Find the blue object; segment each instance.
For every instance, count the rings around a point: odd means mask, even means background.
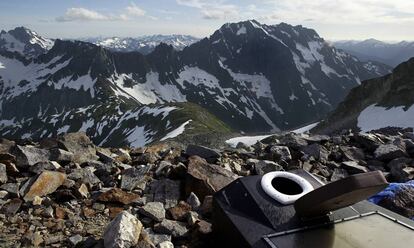
[[[405,183],[390,183],[389,186],[382,191],[375,195],[369,198],[368,201],[373,202],[371,203],[378,204],[382,199],[389,198],[393,198],[397,192],[401,190],[404,187],[410,187],[414,188],[414,180],[412,180]]]

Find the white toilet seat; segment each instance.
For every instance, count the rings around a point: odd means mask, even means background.
[[[270,172],[264,175],[261,180],[261,185],[263,190],[271,197],[280,203],[285,205],[294,203],[298,199],[304,195],[308,193],[314,189],[312,185],[305,179],[295,174],[287,172],[281,171],[275,172]],[[294,195],[290,195],[284,194],[276,190],[272,185],[272,180],[277,177],[281,177],[284,178],[289,179],[297,183],[302,189],[302,193]]]

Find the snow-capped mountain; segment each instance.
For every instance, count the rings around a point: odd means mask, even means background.
[[[313,132],[326,133],[340,132],[344,129],[353,129],[364,132],[389,127],[414,128],[414,57],[410,60],[399,65],[394,69],[392,74],[382,77],[365,81],[359,86],[353,89],[346,98],[330,116],[320,123],[317,127],[313,129]]]
[[[286,24],[271,26],[252,21],[224,25],[211,36],[193,44],[181,51],[162,43],[147,55],[135,52],[127,53],[114,52],[87,42],[56,40],[51,49],[35,58],[18,58],[8,51],[0,51],[0,90],[1,94],[0,133],[6,137],[28,137],[39,138],[62,132],[84,130],[99,144],[113,145],[111,135],[115,134],[125,145],[136,139],[142,144],[161,139],[170,133],[177,134],[177,129],[192,133],[213,131],[217,134],[231,130],[250,132],[264,132],[290,129],[322,118],[338,104],[351,89],[359,84],[361,80],[380,76],[389,72],[389,67],[378,63],[364,63],[352,56],[329,45],[313,30]],[[170,111],[158,112],[169,107],[177,108]]]
[[[0,50],[7,51],[13,53],[17,53],[26,57],[32,57],[32,58],[44,53],[48,50],[53,46],[54,42],[53,40],[42,37],[36,33],[24,27],[18,27],[14,29],[7,32],[2,30],[0,33]]]
[[[124,52],[128,52],[137,51],[143,54],[148,54],[154,50],[160,43],[164,43],[172,46],[177,50],[181,50],[190,45],[198,41],[199,39],[195,37],[187,35],[153,35],[149,36],[144,36],[136,38],[123,38],[119,37],[101,38],[103,37],[96,38],[92,38],[80,39],[109,49],[113,51]]]
[[[363,61],[368,61],[372,60],[384,63],[394,67],[403,62],[414,56],[414,42],[410,42],[404,41],[397,43],[389,43],[381,41],[374,39],[367,39],[369,40],[357,41],[338,41],[333,43],[335,47],[342,49],[351,54],[357,57]]]

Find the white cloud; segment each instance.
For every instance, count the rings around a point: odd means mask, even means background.
[[[296,22],[310,21],[327,24],[341,24],[345,23],[350,24],[393,23],[414,22],[414,1],[410,0],[349,0],[345,1],[323,0],[258,0],[269,7],[267,13],[260,12],[258,19],[279,21]],[[256,10],[255,14],[259,14]]]
[[[235,17],[239,15],[239,9],[237,6],[230,4],[224,4],[224,0],[176,0],[179,5],[200,9],[201,14],[204,19],[215,19],[213,20],[221,19],[225,19]]]
[[[126,7],[126,9],[127,15],[131,16],[135,16],[139,17],[140,16],[144,16],[146,12],[142,9],[137,6],[133,3],[131,3],[131,5]]]
[[[142,9],[132,2],[130,5],[124,8],[123,12],[119,14],[115,14],[111,13],[107,14],[100,13],[96,11],[84,8],[68,8],[64,15],[59,17],[55,18],[56,21],[61,22],[87,21],[124,21],[133,19],[139,17],[147,17],[152,20],[157,20],[157,18],[153,16],[146,15],[146,11]]]
[[[57,16],[56,21],[61,22],[82,21],[96,21],[107,20],[110,18],[95,11],[90,10],[83,8],[68,8],[64,16],[58,17]]]

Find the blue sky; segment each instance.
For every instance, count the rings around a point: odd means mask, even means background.
[[[17,26],[25,26],[43,35],[53,38],[71,38],[97,36],[136,36],[154,34],[188,34],[200,37],[208,36],[226,22],[234,22],[250,19],[255,19],[262,23],[275,24],[282,22],[314,28],[324,38],[333,40],[344,39],[356,39],[375,38],[385,40],[414,40],[414,0],[278,0],[144,0],[23,0],[1,0],[0,5],[0,29],[8,30]]]

